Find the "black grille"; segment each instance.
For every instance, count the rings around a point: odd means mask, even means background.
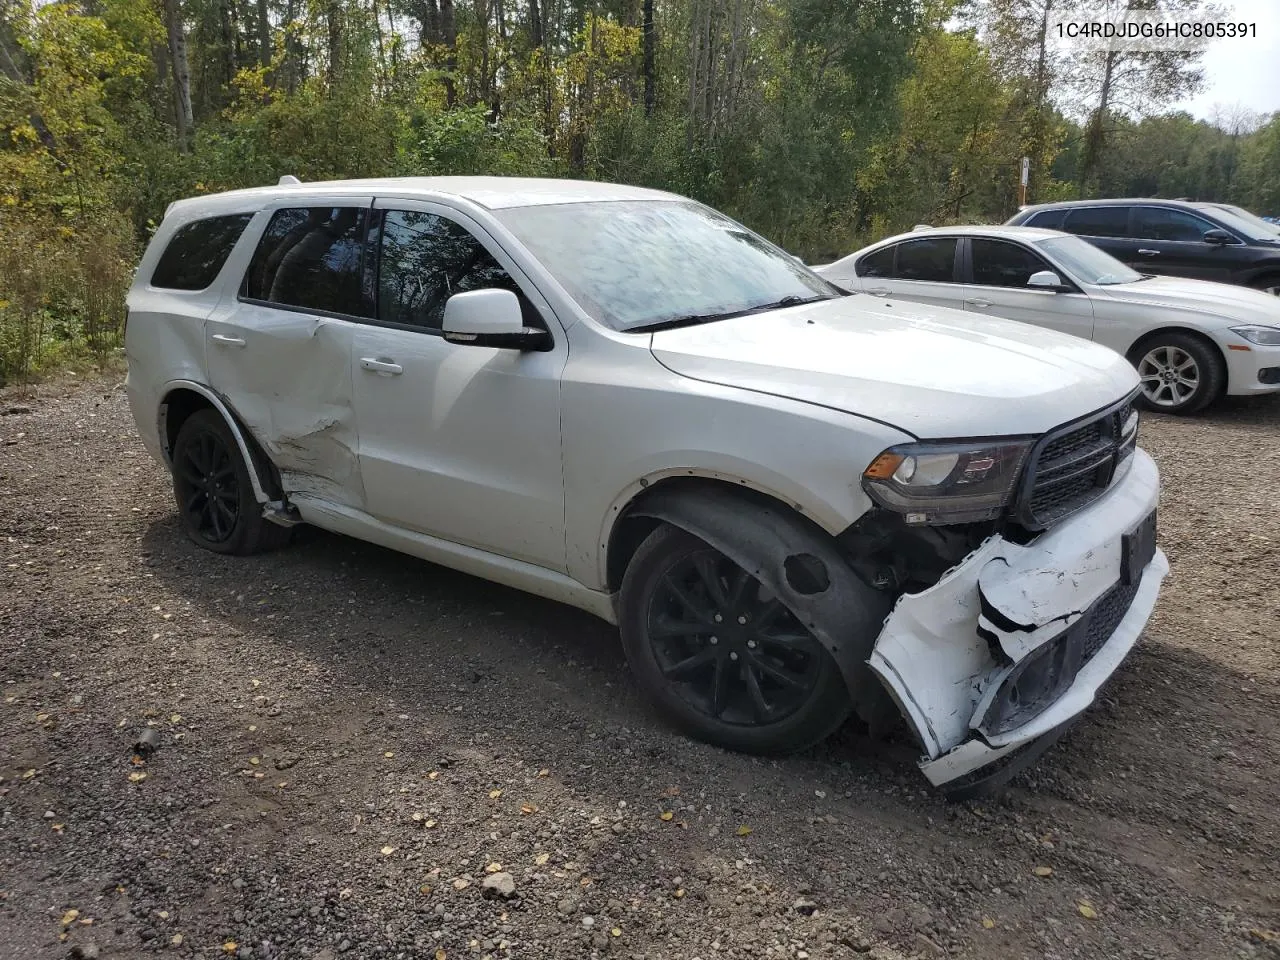
[[[1131,584],[1118,583],[1091,607],[1082,649],[1082,664],[1087,662],[1099,651],[1114,632],[1134,601],[1140,582],[1140,578],[1136,578]]]
[[[1022,524],[1032,530],[1043,529],[1060,521],[1096,500],[1110,485],[1118,467],[1133,451],[1136,440],[1136,430],[1127,439],[1123,438],[1123,430],[1134,410],[1132,397],[1080,423],[1074,423],[1046,434],[1034,449],[1020,489],[1017,517]]]

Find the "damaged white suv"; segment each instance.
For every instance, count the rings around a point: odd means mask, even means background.
[[[194,542],[221,553],[247,553],[283,543],[291,525],[304,521],[577,606],[618,624],[637,683],[667,718],[692,735],[736,750],[796,750],[829,735],[853,712],[878,728],[900,713],[921,745],[923,772],[932,783],[963,790],[1022,766],[1084,709],[1130,650],[1151,613],[1168,564],[1154,542],[1158,470],[1137,444],[1136,373],[1120,354],[1080,339],[997,319],[843,292],[732,219],[676,195],[624,186],[549,180],[434,178],[299,184],[187,199],[171,206],[142,261],[128,301],[128,395],[143,441],[172,471],[181,523]]]

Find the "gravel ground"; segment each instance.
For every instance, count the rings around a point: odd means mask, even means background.
[[[1274,558],[1280,535],[1274,490],[1280,474],[1280,399],[1229,403],[1192,422],[1148,417],[1142,439],[1163,466],[1162,540],[1174,570],[1145,639],[1087,719],[996,802],[950,805],[927,791],[904,744],[868,744],[851,730],[807,754],[775,762],[734,755],[676,737],[648,714],[628,674],[613,630],[586,615],[355,541],[308,530],[277,555],[229,560],[196,549],[179,534],[166,475],[143,452],[114,379],[46,386],[34,399],[0,401],[0,721],[0,958],[19,960],[74,957],[403,958],[820,958],[847,957],[1280,957],[1280,805],[1276,801],[1280,724],[1275,706],[1280,595]],[[152,724],[161,744],[144,766],[131,761],[138,730]]]

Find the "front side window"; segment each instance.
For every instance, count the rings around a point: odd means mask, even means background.
[[[1207,230],[1216,229],[1215,225],[1197,216],[1177,209],[1158,207],[1138,207],[1135,211],[1133,236],[1140,239],[1185,242],[1200,242]]]
[[[1036,272],[1051,269],[1042,259],[1020,245],[1004,241],[974,238],[970,240],[971,245],[973,284],[1006,287],[1026,287],[1030,276]]]
[[[373,315],[370,299],[362,287],[361,276],[367,209],[352,207],[309,207],[284,209],[275,212],[260,240],[242,287],[242,297],[273,304],[364,317]]]
[[[455,293],[473,290],[497,288],[510,290],[520,297],[526,325],[545,325],[531,317],[532,306],[523,295],[512,277],[471,233],[456,223],[434,213],[392,210],[386,212],[382,226],[377,288],[378,319],[385,322],[437,330],[441,329],[446,300]]]
[[[586,313],[612,329],[625,331],[677,323],[709,322],[758,310],[847,295],[788,254],[722,214],[691,201],[641,200],[562,203],[510,208],[495,213]]]
[[[1070,209],[1065,219],[1064,227],[1066,231],[1077,235],[1120,238],[1128,236],[1129,207],[1119,206],[1104,206],[1102,207],[1076,208]]]
[[[897,246],[895,277],[904,280],[950,282],[954,281],[954,266],[957,243],[956,237],[906,241]]]
[[[251,212],[201,219],[184,225],[175,232],[160,257],[151,278],[151,286],[188,291],[202,290],[212,284],[253,215]]]

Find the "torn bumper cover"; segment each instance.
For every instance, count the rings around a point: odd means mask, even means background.
[[[1154,542],[1159,473],[1150,456],[1138,449],[1107,495],[1026,546],[993,536],[927,591],[902,596],[888,617],[868,662],[898,703],[926,751],[920,766],[933,785],[947,785],[1054,734],[1086,708],[1134,645],[1151,614],[1169,564]]]

